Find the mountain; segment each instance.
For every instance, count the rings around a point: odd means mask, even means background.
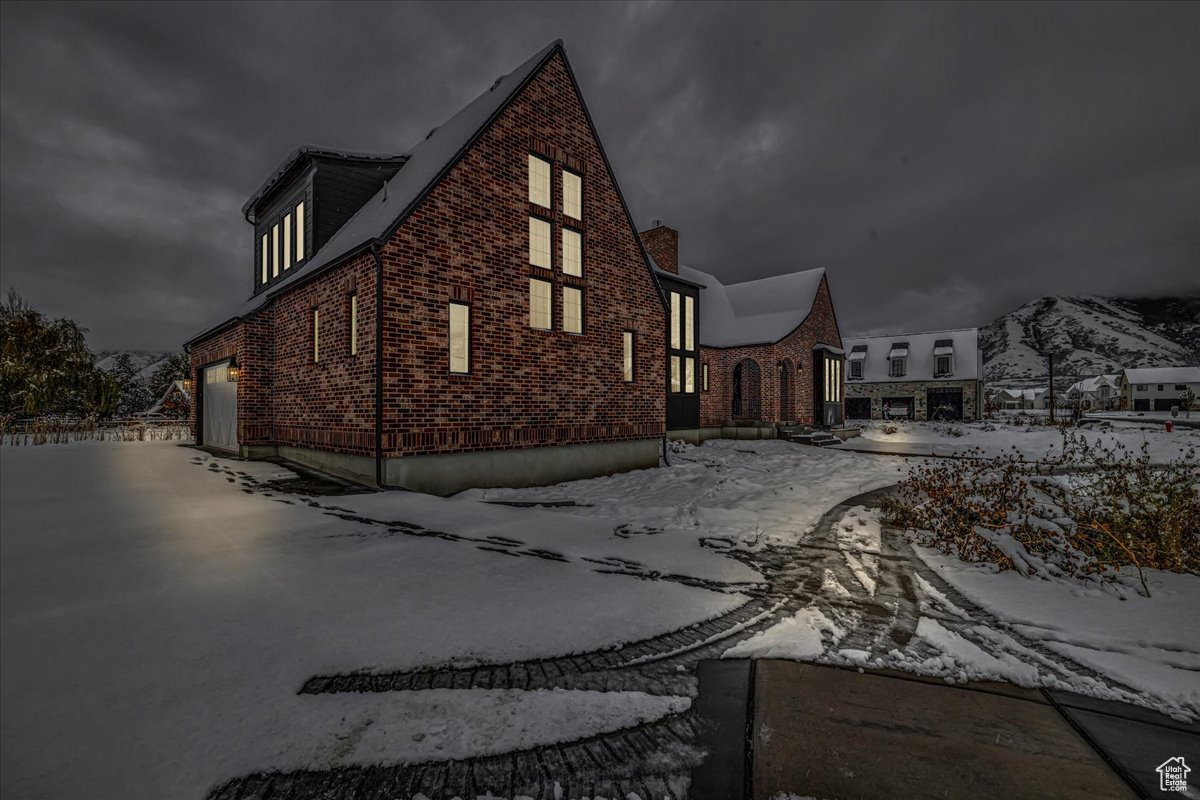
[[[1056,378],[1078,379],[1133,367],[1191,365],[1200,364],[1200,296],[1128,299],[1089,296],[1073,297],[1048,296],[1036,299],[998,318],[980,331],[987,381],[1015,386],[1044,385],[1046,381],[1046,353],[1054,353]]]
[[[102,351],[96,355],[96,367],[105,370],[112,370],[116,357],[123,353],[127,353],[130,357],[132,362],[138,369],[138,376],[148,380],[158,365],[173,353],[170,351],[149,351],[133,350],[121,351]]]

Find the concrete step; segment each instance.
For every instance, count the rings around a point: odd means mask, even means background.
[[[836,436],[823,432],[817,432],[809,434],[793,434],[789,437],[792,442],[800,444],[823,447],[841,444],[842,440]]]

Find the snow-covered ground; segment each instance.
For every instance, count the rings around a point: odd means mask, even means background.
[[[270,464],[219,460],[171,443],[88,443],[0,449],[0,783],[7,798],[198,798],[223,780],[258,770],[418,760],[495,752],[620,728],[685,708],[689,699],[626,693],[487,691],[298,695],[302,683],[317,674],[531,658],[585,650],[665,632],[727,611],[746,600],[741,594],[597,573],[585,558],[621,557],[717,580],[754,580],[754,571],[710,551],[671,546],[664,537],[620,537],[598,520],[398,493],[322,498],[325,504],[482,538],[501,535],[554,549],[563,559],[507,557],[473,541],[388,534],[386,527],[332,516],[291,496],[245,491],[235,469],[262,481],[291,474]]]

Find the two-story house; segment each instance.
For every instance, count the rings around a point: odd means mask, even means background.
[[[1066,406],[1086,411],[1095,410],[1113,410],[1118,408],[1120,404],[1120,375],[1099,375],[1076,382],[1069,387],[1066,393]]]
[[[193,424],[198,442],[251,457],[273,454],[372,484],[447,494],[469,486],[538,484],[656,465],[665,428],[667,307],[561,43],[556,41],[522,64],[410,149],[386,156],[305,147],[290,155],[246,202],[243,212],[251,227],[246,299],[188,342],[194,387]]]
[[[983,368],[977,328],[944,331],[847,338],[846,413],[848,418],[867,419],[913,419],[974,420],[980,418],[983,408]]]
[[[1190,396],[1192,403],[1200,402],[1200,365],[1171,367],[1137,368],[1125,369],[1120,376],[1121,405],[1123,409],[1135,411],[1169,411],[1174,407],[1185,408],[1184,400]]]

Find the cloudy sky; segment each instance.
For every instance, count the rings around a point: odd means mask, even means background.
[[[731,282],[817,266],[828,270],[844,333],[976,325],[1041,294],[1142,295],[1200,291],[1200,4],[700,4],[422,5],[346,4],[3,4],[0,28],[1,278],[48,314],[72,316],[91,329],[92,348],[172,349],[249,293],[253,243],[239,206],[290,150],[302,143],[371,151],[402,151],[550,40],[562,37],[635,220],[644,228],[655,217],[680,230],[681,259]]]

